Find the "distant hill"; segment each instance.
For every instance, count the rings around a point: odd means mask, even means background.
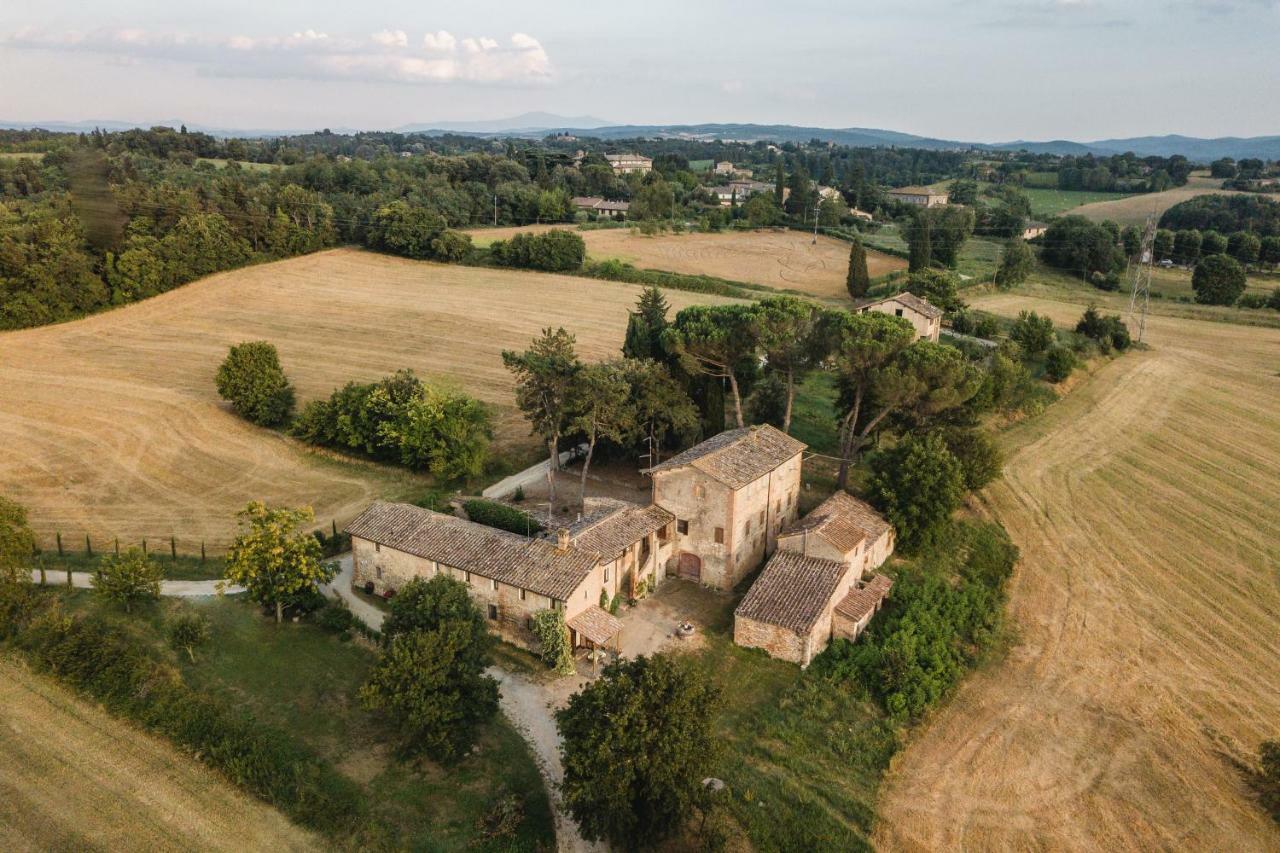
[[[642,138],[787,142],[803,143],[812,140],[859,147],[910,147],[937,150],[1015,150],[1063,155],[1107,155],[1130,152],[1143,156],[1180,154],[1200,164],[1224,157],[1280,160],[1280,136],[1202,138],[1174,135],[1108,139],[1084,142],[1068,140],[991,142],[960,141],[871,128],[827,128],[778,124],[726,123],[680,124],[610,124],[593,116],[565,116],[544,112],[530,112],[508,118],[483,121],[414,122],[392,129],[400,133],[451,133],[489,137],[514,136],[536,138],[555,132],[611,140]],[[162,122],[134,123],[113,120],[30,122],[0,122],[0,128],[42,128],[55,131],[85,132],[96,127],[113,130],[160,125],[175,127],[182,123],[176,119]],[[310,133],[314,130],[216,128],[188,122],[187,127],[219,136],[271,137]],[[354,133],[352,129],[334,127],[334,133]]]

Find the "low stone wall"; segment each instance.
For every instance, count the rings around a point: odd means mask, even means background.
[[[806,658],[806,644],[804,638],[784,628],[747,618],[735,617],[734,624],[734,643],[742,647],[762,649],[772,657],[806,666],[810,662]]]

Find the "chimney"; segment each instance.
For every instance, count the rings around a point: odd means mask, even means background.
[[[570,546],[570,535],[568,529],[563,527],[557,530],[557,550],[562,553],[567,552]]]

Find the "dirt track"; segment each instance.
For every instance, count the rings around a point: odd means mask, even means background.
[[[848,270],[849,244],[820,235],[815,246],[812,236],[799,231],[761,231],[714,234],[706,233],[643,235],[628,228],[579,231],[593,260],[616,258],[640,267],[689,274],[701,274],[802,292],[831,299],[847,299],[846,279]],[[873,278],[908,266],[904,259],[867,249],[868,273]],[[521,231],[546,230],[551,226],[530,226],[481,230],[473,232],[479,243],[506,238]]]
[[[212,772],[158,739],[135,730],[7,658],[0,658],[0,848],[9,851],[66,850],[312,850],[325,848],[322,840],[295,826],[279,813],[240,793]]]
[[[214,547],[228,542],[234,531],[234,513],[250,499],[313,505],[320,520],[347,520],[378,495],[394,496],[413,485],[403,474],[335,464],[287,439],[236,418],[215,394],[213,375],[231,343],[262,338],[275,343],[301,402],[323,396],[350,380],[369,381],[406,366],[429,378],[456,384],[495,407],[498,441],[507,445],[528,441],[528,428],[511,403],[511,378],[500,362],[501,349],[522,347],[544,327],[563,325],[577,335],[579,354],[590,360],[617,354],[639,288],[589,279],[420,263],[353,250],[333,251],[220,274],[143,302],[71,323],[0,334],[0,493],[24,503],[47,547],[59,530],[69,546],[80,547],[87,531],[104,550],[117,535],[122,542],[178,536],[180,550],[198,551],[201,538]],[[671,291],[672,310],[718,298]]]
[[[1154,316],[1147,327],[1151,351],[1116,360],[1045,415],[1008,434],[1006,477],[983,494],[980,509],[1003,522],[1024,554],[1011,588],[1010,614],[1018,638],[1007,659],[973,676],[898,758],[883,790],[876,842],[881,849],[1280,850],[1280,829],[1255,806],[1230,758],[1255,754],[1260,739],[1280,735],[1280,370],[1280,331]],[[1004,295],[978,300],[981,307],[1007,315],[1027,306],[1051,314],[1059,325],[1074,324],[1081,306]]]

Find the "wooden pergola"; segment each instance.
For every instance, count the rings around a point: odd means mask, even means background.
[[[622,623],[616,617],[599,607],[593,605],[570,619],[567,624],[574,632],[577,646],[587,648],[591,651],[594,675],[598,668],[599,649],[608,649],[614,643],[614,652],[618,651],[616,640],[622,629]]]

